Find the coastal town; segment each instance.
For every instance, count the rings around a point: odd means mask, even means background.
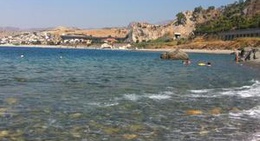
[[[56,38],[50,34],[46,33],[40,33],[34,32],[32,33],[28,32],[24,32],[26,33],[22,33],[19,35],[10,36],[4,37],[1,39],[0,40],[0,44],[4,44],[21,45],[40,45],[38,44],[47,45],[55,45],[59,44],[60,41]]]
[[[129,43],[130,42],[125,42],[127,38],[128,32],[122,31],[122,33],[117,33],[122,30],[118,29],[102,29],[100,31],[96,30],[88,30],[80,29],[65,27],[58,27],[54,28],[41,30],[25,31],[27,30],[18,30],[10,32],[8,32],[8,29],[4,30],[0,32],[0,45],[4,46],[4,45],[8,46],[9,45],[24,46],[28,45],[29,46],[33,45],[38,46],[56,46],[81,47],[85,47],[87,48],[92,45],[93,46],[97,47],[110,48],[118,48],[120,47],[127,48],[131,47]],[[109,33],[103,33],[107,31]],[[91,33],[89,33],[85,33],[86,31]],[[92,32],[93,32],[95,33],[93,35]],[[117,45],[114,44],[117,43]]]
[[[60,45],[63,46],[86,46],[86,47],[92,44],[92,40],[88,39],[85,39],[79,36],[75,36],[72,38],[64,38],[69,36],[62,36],[54,35],[50,33],[46,32],[25,32],[17,35],[4,37],[1,39],[0,40],[0,44],[3,45],[33,45],[60,46]],[[105,39],[99,42],[107,43],[102,46],[106,45],[109,46],[115,41],[108,38],[107,39],[103,38]]]

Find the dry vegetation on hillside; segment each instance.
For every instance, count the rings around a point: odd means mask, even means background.
[[[57,35],[64,35],[62,34],[71,35],[90,35],[96,37],[109,37],[107,36],[123,38],[126,37],[129,31],[127,29],[121,28],[112,28],[94,29],[85,29],[71,28],[63,27],[59,27],[48,31],[47,32]]]

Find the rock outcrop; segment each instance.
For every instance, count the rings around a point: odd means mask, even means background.
[[[174,34],[177,33],[181,35],[181,37],[188,37],[192,33],[195,28],[196,21],[195,23],[192,19],[192,12],[190,11],[185,11],[187,12],[183,12],[187,20],[186,20],[185,24],[179,25],[176,24],[176,20],[172,21],[167,24],[163,25],[157,25],[146,23],[141,23],[139,22],[130,24],[129,29],[130,27],[129,39],[130,41],[135,42],[145,42],[158,39],[159,38],[165,36],[169,36],[173,38],[174,38]]]
[[[166,27],[159,25],[155,25],[147,23],[132,23],[130,26],[131,31],[130,36],[129,35],[131,41],[136,42],[146,42],[152,40],[154,40],[165,35],[166,34],[171,34],[173,31],[171,27]]]
[[[168,52],[164,52],[166,53],[161,54],[160,58],[162,59],[175,60],[188,60],[189,58],[188,54],[178,49],[176,49],[176,50]]]

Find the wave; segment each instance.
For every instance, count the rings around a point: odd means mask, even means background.
[[[201,90],[190,90],[190,92],[198,94],[207,93],[213,91],[212,89],[203,89]]]
[[[253,83],[252,85],[248,85],[239,87],[227,88],[207,89],[195,90],[189,90],[190,94],[189,96],[194,97],[211,97],[226,96],[226,95],[233,96],[233,95],[243,97],[241,98],[256,97],[260,97],[260,82],[256,80],[252,80],[251,83]]]
[[[124,97],[124,99],[132,101],[136,101],[140,99],[142,97],[135,94],[125,94]]]
[[[244,116],[250,116],[248,117],[260,119],[260,105],[258,106],[257,106],[251,109],[247,110],[243,110],[237,113],[234,113],[232,112],[229,114],[231,118],[236,118],[236,119],[240,118]]]
[[[168,95],[148,95],[147,97],[151,99],[158,100],[169,99],[172,97]]]
[[[250,137],[246,140],[255,141],[259,141],[260,137],[260,132],[257,132],[253,134],[252,133],[251,137]]]
[[[243,110],[239,112],[234,112],[236,113],[230,112],[229,115],[230,119],[239,120],[243,120],[247,121],[248,119],[247,117],[253,118],[254,119],[258,121],[259,121],[260,117],[260,105],[255,107],[254,107],[251,109],[247,110]],[[259,141],[260,137],[260,130],[256,130],[258,131],[255,131],[255,133],[248,135],[247,139],[245,140],[255,141]]]
[[[99,107],[109,107],[114,106],[120,104],[117,102],[107,102],[103,103],[99,102],[93,102],[88,104],[89,105]]]
[[[88,103],[88,105],[96,107],[108,107],[115,106],[120,104],[120,101],[125,100],[134,101],[132,102],[137,102],[139,100],[145,99],[149,98],[147,99],[158,100],[162,100],[169,99],[171,98],[171,94],[173,94],[173,92],[167,91],[157,94],[144,94],[140,95],[136,94],[125,94],[121,97],[118,97],[113,99],[108,102],[94,102]]]
[[[159,100],[170,99],[171,97],[170,95],[173,93],[171,92],[166,91],[165,93],[153,94],[146,94],[142,95],[132,94],[126,94],[122,97],[126,100],[135,101],[141,100],[139,99],[147,98],[155,100]]]

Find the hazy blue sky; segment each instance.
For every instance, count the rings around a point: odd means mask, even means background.
[[[139,21],[153,23],[174,19],[176,14],[181,11],[192,10],[198,6],[202,6],[205,8],[212,6],[218,7],[224,5],[235,2],[237,0],[0,0],[1,10],[0,8],[1,13],[0,26],[11,26],[23,28],[30,28],[49,27],[64,26],[86,28],[114,27],[119,26],[127,26],[130,22]]]

